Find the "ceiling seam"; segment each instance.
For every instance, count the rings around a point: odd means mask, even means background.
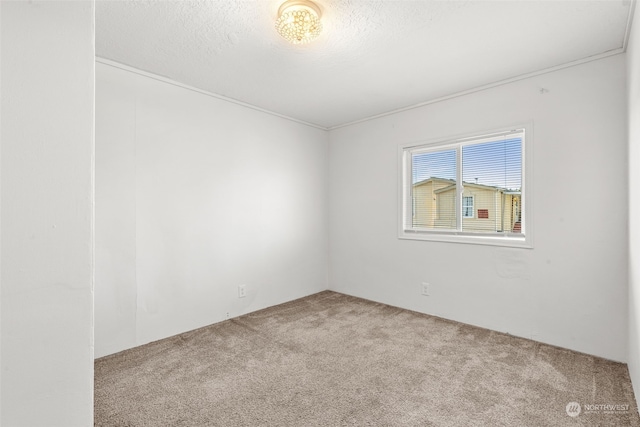
[[[335,126],[326,127],[291,117],[244,102],[187,85],[168,78],[164,77],[110,60],[96,56],[96,62],[134,73],[159,81],[242,106],[304,125],[326,131],[330,131],[411,110],[478,92],[526,79],[595,61],[626,52],[626,41],[630,32],[631,22],[629,21],[623,47],[563,64],[528,73],[480,86],[463,91],[389,111],[367,117]],[[633,0],[632,10],[635,4],[635,0]]]
[[[357,124],[411,110],[452,99],[497,87],[533,77],[580,65],[602,59],[612,56],[625,53],[624,48],[618,48],[606,52],[563,64],[528,73],[476,87],[452,94],[397,109],[334,126],[327,128],[331,131]]]
[[[630,36],[633,18],[634,13],[636,5],[636,0],[631,0],[631,2],[628,15],[627,20],[623,42],[623,50],[626,52],[627,47]]]
[[[329,128],[285,115],[241,101],[191,86],[185,84],[150,72],[145,71],[108,59],[96,56],[95,61],[99,63],[136,74],[161,82],[175,86],[211,97],[238,105],[297,123],[322,130],[328,131]]]

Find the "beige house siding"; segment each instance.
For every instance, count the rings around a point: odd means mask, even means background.
[[[463,192],[463,197],[473,197],[474,203],[473,218],[462,218],[462,231],[485,232],[493,232],[501,230],[502,209],[500,197],[502,193],[495,190],[483,188],[473,187],[466,185]],[[488,213],[487,218],[479,218],[478,210],[484,210]]]
[[[516,220],[515,216],[514,202],[520,203],[520,194],[505,194],[501,188],[465,183],[463,197],[473,197],[473,217],[462,218],[462,231],[491,233],[503,231],[512,231]],[[413,211],[413,226],[418,227],[442,229],[456,229],[456,188],[452,181],[436,178],[432,178],[414,185],[413,191],[414,202]]]
[[[427,183],[414,187],[413,192],[414,201],[413,210],[413,227],[419,227],[434,228],[434,221],[436,213],[435,208],[436,210],[435,198],[433,192],[433,182],[427,182]]]
[[[456,229],[456,206],[455,201],[456,191],[455,187],[449,190],[435,194],[436,200],[438,204],[437,218],[436,221],[435,228],[452,229]]]
[[[503,200],[502,211],[502,227],[507,230],[511,229],[513,225],[513,210],[512,206],[513,200],[513,195],[503,194],[502,196]]]
[[[455,220],[455,199],[439,201],[435,194],[437,191],[452,185],[452,181],[437,178],[433,178],[414,185],[413,194],[414,199],[412,208],[413,212],[413,227],[438,228],[443,226],[439,220],[441,216],[449,218],[453,215],[454,221],[452,226],[444,226],[447,228],[456,227]]]

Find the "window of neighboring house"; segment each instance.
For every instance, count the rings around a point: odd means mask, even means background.
[[[530,126],[517,129],[501,131],[429,143],[401,146],[399,151],[401,191],[399,233],[400,238],[527,247],[531,247],[531,224],[524,221],[529,219],[529,204],[525,199],[525,191],[530,195],[531,182],[526,179],[525,154],[525,134],[530,137]]]
[[[473,218],[474,216],[474,200],[473,196],[463,196],[462,210],[463,218]]]

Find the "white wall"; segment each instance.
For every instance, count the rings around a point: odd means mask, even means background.
[[[1,259],[2,425],[14,427],[90,426],[93,422],[93,178],[94,5],[92,1],[6,2],[1,2],[1,112],[2,118],[1,141],[2,252]]]
[[[1,299],[2,267],[1,269],[2,262],[1,245],[2,240],[1,211],[2,201],[1,203],[2,195],[1,187],[2,188],[1,158],[2,144],[2,105],[0,100],[0,424],[1,426],[2,414],[2,356],[1,358],[2,352],[2,332],[1,323],[2,315],[1,305],[2,297]],[[2,17],[2,7],[0,3],[0,97],[2,94],[1,88],[2,86],[2,33],[1,29]]]
[[[330,288],[337,291],[504,332],[619,361],[627,359],[627,191],[625,75],[625,56],[615,56],[331,131],[330,136]],[[534,194],[528,201],[533,207],[534,249],[518,249],[397,239],[397,148],[399,144],[498,128],[533,120],[533,174]],[[419,295],[422,280],[432,283],[431,297]]]
[[[1,269],[2,262],[1,245],[2,240],[1,211],[2,201],[1,203],[2,195],[1,187],[2,188],[1,158],[2,144],[2,105],[0,100],[0,424],[1,426],[2,414],[2,356],[1,358],[2,352],[2,330],[1,323],[2,315],[1,305],[2,297],[1,299],[2,267]],[[2,86],[2,33],[1,29],[2,17],[2,7],[0,3],[0,97],[2,94],[1,88]]]
[[[627,49],[627,81],[629,160],[629,235],[629,335],[628,340],[629,346],[628,365],[636,397],[640,395],[640,222],[637,218],[640,218],[640,8],[636,4],[630,39]]]
[[[95,330],[97,357],[210,324],[246,313],[318,292],[327,288],[328,219],[327,212],[328,137],[327,132],[98,62],[96,69],[96,262]],[[248,295],[240,300],[237,289],[241,283],[247,286]]]

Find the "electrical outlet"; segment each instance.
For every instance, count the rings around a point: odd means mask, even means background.
[[[228,319],[230,317],[230,313],[228,312],[226,312],[226,318]]]
[[[429,288],[430,287],[429,283],[425,282],[422,282],[421,294],[425,296],[429,296],[430,295]]]
[[[241,298],[246,297],[246,285],[239,285],[238,288],[238,297]]]

